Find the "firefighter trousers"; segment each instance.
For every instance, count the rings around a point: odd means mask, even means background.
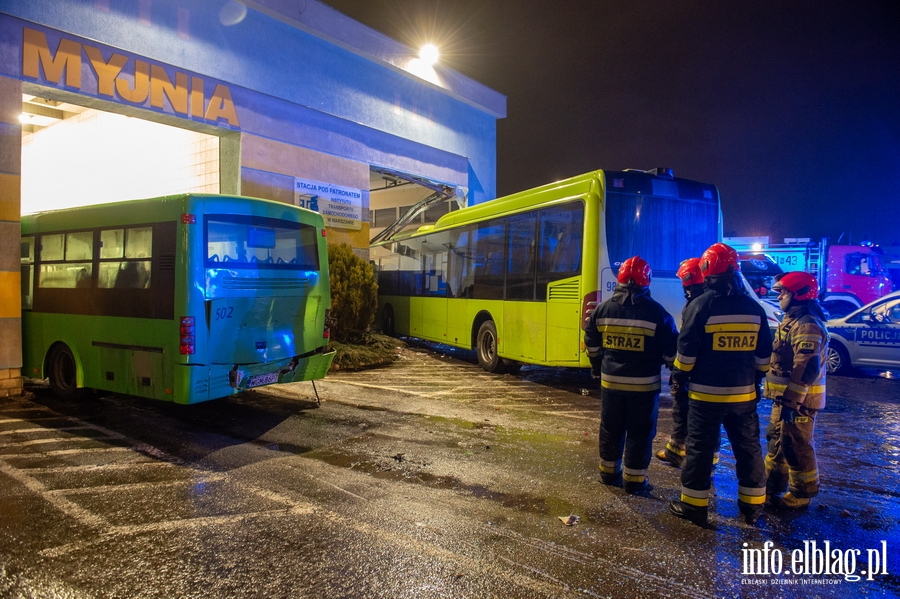
[[[601,388],[601,414],[599,434],[599,445],[601,478],[608,481],[616,478],[621,474],[626,490],[639,488],[645,485],[652,454],[652,441],[656,434],[656,426],[659,404],[659,391],[643,392],[625,391]]]
[[[772,495],[780,495],[789,489],[794,496],[802,498],[812,498],[818,494],[819,482],[814,437],[814,430],[816,411],[801,406],[800,413],[795,415],[792,422],[783,421],[781,417],[783,408],[779,403],[773,403],[771,415],[766,431],[767,445],[767,454],[765,460],[767,475],[767,494]]]
[[[681,502],[686,513],[704,513],[708,510],[714,454],[718,448],[720,439],[720,427],[724,427],[734,453],[738,483],[738,505],[742,514],[746,516],[757,514],[762,510],[765,499],[766,472],[761,449],[759,417],[757,411],[758,400],[739,402],[714,402],[689,400],[688,437],[686,443],[686,459],[681,475],[682,491]]]

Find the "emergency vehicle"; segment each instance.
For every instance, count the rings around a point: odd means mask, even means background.
[[[825,323],[831,337],[827,355],[827,369],[829,373],[839,374],[846,372],[855,367],[868,367],[894,369],[900,368],[900,291],[895,291],[842,318],[834,318]]]
[[[742,254],[751,253],[762,253],[769,257],[785,272],[804,271],[814,275],[819,282],[820,288],[819,300],[830,315],[837,317],[846,315],[890,293],[892,289],[891,280],[884,268],[881,258],[882,250],[870,244],[860,245],[829,245],[825,237],[818,243],[805,238],[787,238],[783,244],[770,244],[768,236],[724,238],[725,242]]]

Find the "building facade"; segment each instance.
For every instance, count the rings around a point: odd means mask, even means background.
[[[412,203],[442,188],[450,204],[474,204],[496,197],[496,120],[505,116],[505,97],[451,70],[419,63],[416,51],[354,21],[315,0],[0,0],[0,396],[21,392],[21,335],[19,218],[23,212],[184,192],[231,193],[265,198],[316,209],[326,217],[330,242],[346,242],[366,256],[374,211],[396,209],[389,199],[379,206],[369,190],[428,182],[418,195],[404,188],[402,203]]]

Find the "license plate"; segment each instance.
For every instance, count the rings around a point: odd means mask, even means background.
[[[279,372],[268,373],[254,376],[250,378],[247,387],[249,388],[276,383],[279,377]]]

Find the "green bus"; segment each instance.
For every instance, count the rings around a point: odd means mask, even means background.
[[[684,302],[681,283],[675,275],[681,260],[699,256],[708,246],[721,239],[722,221],[719,194],[715,186],[674,177],[670,168],[647,171],[607,171],[599,170],[445,214],[433,225],[424,225],[413,231],[401,231],[372,245],[370,255],[378,273],[379,293],[378,321],[385,333],[413,337],[475,350],[481,368],[494,374],[515,369],[523,363],[567,367],[590,367],[583,345],[583,327],[592,309],[614,291],[619,263],[632,256],[641,255],[653,268],[651,292],[679,322]]]
[[[324,221],[318,213],[278,202],[227,195],[187,194],[42,212],[22,217],[21,255],[23,312],[23,376],[48,379],[52,391],[62,398],[76,398],[88,388],[189,404],[219,398],[264,385],[323,378],[335,354],[327,350],[329,333],[326,323],[331,302]]]

